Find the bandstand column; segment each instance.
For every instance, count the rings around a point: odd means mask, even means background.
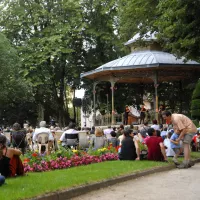
[[[154,84],[155,92],[154,107],[155,114],[155,118],[158,122],[158,85],[159,87],[158,80],[158,73],[156,70],[154,74],[151,78],[153,80]]]
[[[155,95],[155,117],[158,122],[158,89],[157,89],[159,85],[158,82],[158,73],[156,70],[155,75],[154,81]]]
[[[115,83],[115,81],[114,80],[110,80],[111,85],[112,97],[112,115],[111,122],[113,126],[115,123],[115,114],[114,101],[114,91],[115,87],[114,89]]]
[[[98,83],[99,82],[94,82],[93,85],[93,112],[94,110],[93,119],[93,126],[97,125],[96,124],[95,122],[96,120],[96,86]]]

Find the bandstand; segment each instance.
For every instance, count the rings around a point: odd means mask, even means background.
[[[141,40],[145,41],[146,47],[136,47],[136,43],[140,37],[138,33],[131,39],[124,44],[131,48],[131,53],[130,54],[107,63],[91,71],[86,72],[81,74],[81,78],[85,78],[93,80],[93,92],[94,114],[95,110],[96,99],[95,90],[96,86],[99,82],[106,81],[110,82],[111,86],[112,96],[112,124],[115,124],[114,113],[115,108],[114,101],[114,91],[115,83],[131,83],[146,84],[153,83],[155,89],[154,108],[156,120],[158,117],[158,88],[160,83],[164,82],[181,81],[185,79],[191,79],[189,78],[198,79],[200,76],[200,63],[190,60],[185,63],[185,58],[178,58],[174,55],[167,52],[162,51],[161,46],[157,43],[156,39],[155,34],[148,34]]]

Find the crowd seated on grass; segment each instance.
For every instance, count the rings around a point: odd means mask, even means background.
[[[121,150],[119,154],[119,159],[122,160],[140,160],[140,156],[138,142],[136,139],[135,141],[133,140],[134,136],[133,130],[129,129],[128,129],[124,131],[124,139],[122,141],[121,146]]]
[[[145,120],[144,125],[136,126],[125,126],[121,124],[118,128],[114,130],[111,126],[104,130],[98,127],[93,127],[92,131],[88,128],[84,127],[82,136],[80,137],[87,140],[88,147],[84,147],[84,151],[87,151],[89,147],[94,150],[105,148],[110,147],[108,146],[116,147],[116,153],[119,152],[119,160],[125,160],[146,159],[156,161],[166,161],[168,156],[174,156],[173,151],[170,147],[170,132],[173,131],[169,125],[168,131],[164,126],[164,132],[160,132],[161,129],[156,130],[150,127]],[[42,132],[45,132],[49,134],[48,141],[55,141],[60,140],[63,147],[70,149],[79,149],[79,139],[81,131],[80,131],[75,127],[75,123],[71,123],[65,129],[53,126],[50,128],[46,128],[46,121],[40,122],[40,127],[29,133],[29,139],[33,138],[34,143],[37,145],[34,150],[38,150],[37,140],[37,136]],[[199,147],[200,134],[198,133],[193,139],[193,143],[196,151]],[[146,152],[146,157],[142,158],[141,152]],[[13,125],[13,130],[15,131],[11,131],[12,136],[13,132],[21,129],[15,129]],[[55,148],[55,144],[54,143],[54,152],[59,148]],[[60,132],[56,139],[56,132]],[[19,145],[14,147],[20,148]],[[87,134],[84,134],[86,130]],[[156,125],[156,122],[153,124]],[[167,132],[168,134],[166,138]],[[32,150],[31,148],[28,149]]]
[[[13,177],[17,176],[24,175],[24,168],[20,158],[19,156],[23,153],[20,150],[12,148],[8,148],[6,145],[6,138],[4,135],[0,135],[0,174],[5,177]]]

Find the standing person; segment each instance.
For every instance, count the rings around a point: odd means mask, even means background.
[[[146,110],[144,106],[144,105],[141,106],[140,115],[140,124],[144,123],[145,115]]]
[[[183,140],[184,156],[184,162],[177,166],[178,169],[188,168],[194,165],[194,163],[195,162],[191,161],[190,152],[190,144],[192,140],[193,137],[197,131],[197,129],[193,122],[187,117],[185,115],[181,114],[170,114],[172,113],[168,111],[164,111],[162,114],[163,118],[168,121],[172,121],[171,122],[173,125],[174,131],[179,134],[178,140],[177,138],[176,141],[179,142],[181,141],[179,140]]]
[[[124,118],[124,125],[127,125],[128,123],[128,116],[130,111],[129,106],[126,105],[125,107]]]
[[[164,124],[164,119],[162,115],[162,113],[165,109],[165,106],[164,105],[160,105],[158,113],[158,120],[159,124]]]

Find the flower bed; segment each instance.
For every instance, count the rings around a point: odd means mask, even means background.
[[[36,152],[30,152],[25,155],[24,156],[23,160],[25,172],[40,172],[53,170],[58,169],[64,169],[76,166],[85,165],[87,165],[93,163],[97,163],[105,161],[118,160],[118,155],[115,149],[110,147],[108,148],[104,148],[96,150],[89,149],[88,152],[81,151],[77,150],[67,150],[63,148],[62,147],[59,151],[55,152],[48,156],[46,155],[41,155]]]

